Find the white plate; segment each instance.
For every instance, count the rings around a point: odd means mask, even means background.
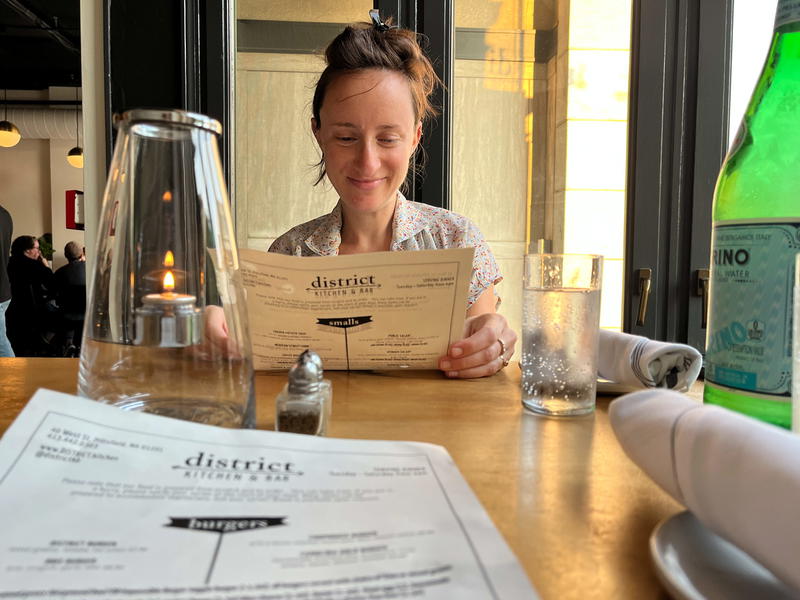
[[[650,551],[660,580],[674,598],[682,600],[749,600],[800,599],[800,592],[794,592],[748,555],[706,528],[690,512],[686,511],[669,518],[659,524],[650,536]]]
[[[620,395],[635,391],[640,391],[648,388],[632,386],[615,382],[602,378],[598,378],[597,383],[597,394],[614,395]]]

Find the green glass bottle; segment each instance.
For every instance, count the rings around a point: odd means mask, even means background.
[[[716,186],[714,199],[709,317],[707,334],[704,402],[723,406],[783,427],[791,427],[791,369],[794,257],[800,250],[800,3],[796,0],[779,0],[773,39],[768,57],[733,144],[723,165]]]

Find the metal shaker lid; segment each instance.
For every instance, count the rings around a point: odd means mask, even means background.
[[[323,379],[322,361],[318,354],[308,348],[298,358],[296,362],[289,371],[288,378],[288,392],[294,394],[311,394],[317,392]]]
[[[318,380],[320,383],[323,379],[323,362],[320,356],[314,350],[308,349],[302,354],[309,354],[309,360],[318,366]]]

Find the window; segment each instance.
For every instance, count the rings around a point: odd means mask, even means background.
[[[685,0],[374,0],[384,16],[396,14],[398,22],[427,36],[434,60],[447,85],[441,94],[444,113],[424,137],[430,157],[424,180],[414,182],[414,199],[446,206],[471,217],[485,233],[504,271],[502,311],[519,331],[522,254],[544,239],[552,251],[601,253],[606,257],[601,326],[704,346],[699,275],[708,264],[712,188],[727,142],[732,0],[696,3]],[[322,66],[316,54],[345,23],[364,19],[373,3],[360,0],[278,3],[239,0],[237,7],[236,128],[235,186],[237,235],[240,245],[265,249],[271,240],[291,226],[328,211],[336,199],[331,189],[311,186],[318,155],[308,127],[312,86]],[[652,270],[649,302],[644,306],[639,273]]]

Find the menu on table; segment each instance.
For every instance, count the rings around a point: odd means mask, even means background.
[[[472,272],[473,247],[407,252],[385,252],[323,257],[297,257],[244,249],[238,253],[246,295],[255,369],[289,369],[303,349],[311,348],[321,355],[326,369],[343,370],[396,369],[435,369],[451,343],[462,337],[468,290]]]
[[[334,439],[264,431],[225,429],[133,412],[60,393],[39,389],[0,442],[0,598],[104,598],[252,600],[346,599],[489,599],[537,597],[520,566],[443,447],[423,443]]]

